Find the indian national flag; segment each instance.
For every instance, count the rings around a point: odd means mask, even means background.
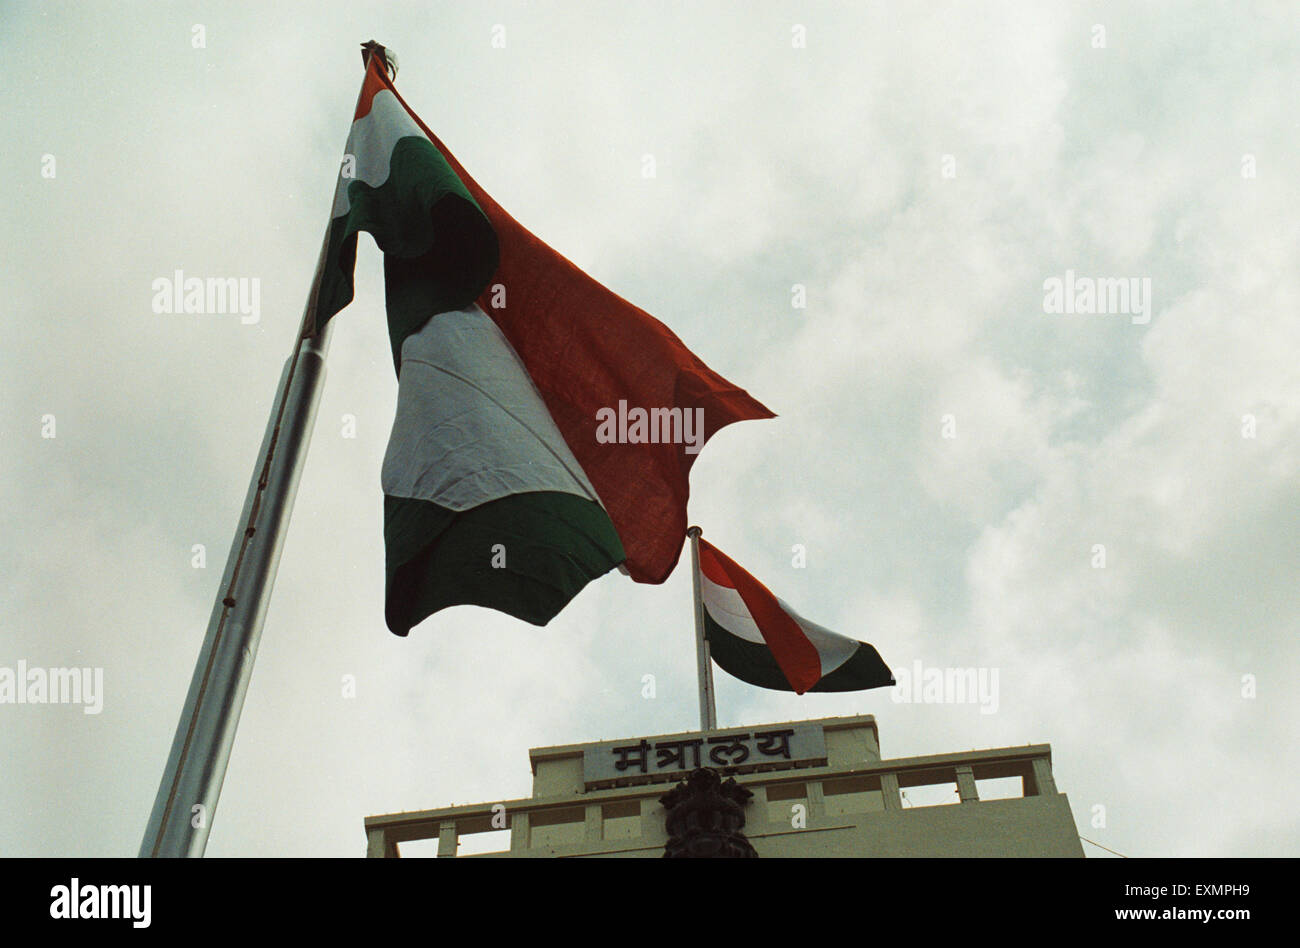
[[[678,560],[685,534],[688,473],[700,446],[720,428],[739,420],[773,417],[765,407],[707,367],[663,324],[597,283],[515,221],[480,188],[396,92],[379,55],[371,55],[347,145],[321,272],[312,300],[315,327],[351,302],[357,233],[368,231],[384,254],[388,330],[399,381],[397,414],[384,462],[387,625],[399,636],[442,607],[476,603],[543,626],[591,580],[619,565],[637,582],[664,582]],[[635,418],[611,442],[611,414]],[[634,423],[649,416],[663,424]]]
[[[714,546],[699,539],[700,587],[706,634],[712,659],[732,676],[755,686],[798,693],[850,691],[895,685],[894,677],[873,646],[840,635],[804,618]]]

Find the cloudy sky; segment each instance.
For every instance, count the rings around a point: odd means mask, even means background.
[[[1127,855],[1264,855],[1300,853],[1295,805],[1300,507],[1300,207],[1299,43],[1291,4],[384,3],[118,4],[8,3],[0,11],[6,213],[0,216],[0,665],[102,667],[104,709],[0,704],[0,855],[135,855],[154,798],[280,371],[302,311],[362,73],[357,44],[373,37],[398,52],[402,94],[503,207],[589,273],[666,322],[703,359],[780,415],[723,430],[695,464],[690,514],[707,536],[812,620],[876,645],[893,668],[996,668],[998,707],[900,702],[890,691],[804,697],[759,691],[717,673],[722,726],[872,712],[887,758],[1047,741],[1082,835]],[[317,426],[208,854],[362,856],[365,815],[529,795],[528,747],[682,731],[697,724],[689,569],[654,587],[611,574],[591,585],[545,630],[474,607],[446,610],[401,640],[384,629],[381,462],[396,403],[377,250],[361,239],[355,303],[338,318]],[[260,316],[155,314],[152,282],[175,272],[260,280]],[[1048,314],[1044,284],[1067,276],[1151,281],[1147,313]]]

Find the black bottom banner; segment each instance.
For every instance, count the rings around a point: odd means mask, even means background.
[[[1167,859],[1011,860],[694,860],[694,866],[655,860],[623,860],[616,866],[589,859],[471,859],[438,862],[420,859],[388,860],[227,859],[163,861],[68,859],[0,860],[0,907],[7,932],[75,927],[80,935],[194,932],[205,938],[271,929],[334,936],[353,930],[371,935],[407,930],[412,923],[433,935],[454,920],[506,923],[602,939],[636,931],[654,934],[752,930],[771,938],[772,923],[806,925],[813,913],[843,914],[848,925],[900,927],[916,935],[987,931],[1004,935],[1046,923],[1051,932],[1101,928],[1148,937],[1165,931],[1180,938],[1193,929],[1231,939],[1259,921],[1285,924],[1284,896],[1296,867],[1291,860]]]

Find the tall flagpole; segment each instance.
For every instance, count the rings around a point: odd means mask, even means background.
[[[320,397],[331,323],[311,338],[295,337],[295,347],[285,364],[201,650],[139,854],[143,857],[200,857],[204,853],[251,673]]]
[[[283,370],[218,593],[139,853],[145,857],[201,857],[205,850],[251,674],[323,386],[331,323],[317,327],[316,305],[328,244],[327,229],[299,332]],[[373,53],[386,54],[374,41],[362,48],[364,64]]]
[[[696,635],[697,675],[701,731],[716,730],[717,722],[712,667],[709,645],[705,632],[705,616],[702,598],[699,546],[699,539],[703,530],[697,526],[691,526],[686,533],[691,541]]]

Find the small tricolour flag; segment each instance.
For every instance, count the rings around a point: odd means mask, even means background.
[[[481,189],[396,92],[380,54],[371,56],[355,113],[318,281],[309,306],[309,331],[320,326],[351,301],[357,234],[366,230],[384,253],[388,330],[399,383],[397,414],[383,465],[386,560],[386,622],[399,636],[441,608],[459,604],[482,605],[543,626],[591,580],[619,565],[637,582],[661,583],[672,573],[685,536],[689,470],[704,442],[721,428],[740,420],[772,417],[771,411],[704,365],[666,326],[596,282],[514,220]]]
[[[700,587],[706,635],[712,659],[730,675],[755,686],[798,693],[854,691],[895,685],[894,677],[872,645],[842,636],[806,619],[718,549],[702,539],[699,543]]]

